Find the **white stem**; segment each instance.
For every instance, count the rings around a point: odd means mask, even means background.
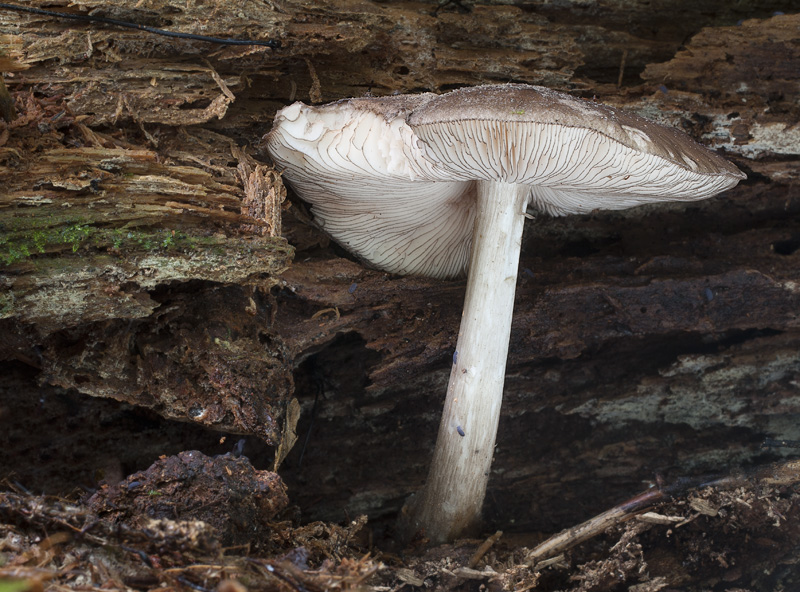
[[[501,406],[523,227],[529,188],[519,185],[481,181],[478,190],[478,208],[474,231],[468,281],[460,330],[433,460],[425,486],[411,502],[400,522],[401,536],[423,530],[432,543],[448,542],[478,524],[488,481],[493,454]]]

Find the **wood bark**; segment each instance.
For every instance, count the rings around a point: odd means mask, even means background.
[[[224,47],[0,11],[0,66],[17,115],[0,133],[2,256],[0,309],[5,389],[35,397],[56,387],[64,394],[109,397],[153,409],[162,416],[258,437],[274,445],[288,432],[284,410],[294,397],[300,402],[299,441],[280,471],[307,517],[337,520],[366,511],[376,525],[392,519],[408,494],[419,489],[427,471],[453,353],[465,283],[389,276],[351,260],[305,223],[301,203],[284,210],[281,240],[275,218],[284,190],[256,147],[277,108],[292,100],[323,101],[372,93],[443,91],[460,85],[509,81],[542,84],[626,108],[682,130],[732,159],[749,179],[721,197],[695,204],[643,207],[628,212],[536,220],[525,228],[504,402],[484,517],[507,530],[552,531],[577,523],[641,490],[643,483],[771,461],[793,450],[761,447],[765,438],[800,440],[800,211],[799,176],[800,19],[789,1],[729,2],[460,2],[309,2],[298,0],[202,2],[127,0],[119,2],[30,2],[54,9],[101,14],[182,31],[227,37],[281,40],[282,48]],[[51,487],[70,483],[50,474]],[[41,474],[17,469],[35,483]]]

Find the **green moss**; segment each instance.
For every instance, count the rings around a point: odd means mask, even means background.
[[[218,236],[205,233],[194,235],[178,229],[153,228],[150,222],[131,222],[125,226],[107,227],[96,219],[70,212],[55,212],[37,216],[32,210],[31,215],[17,216],[0,222],[0,266],[6,266],[29,260],[39,266],[49,261],[57,261],[65,256],[81,252],[93,258],[106,253],[110,256],[130,258],[146,254],[164,255],[168,257],[186,255],[198,255],[218,257],[239,256],[261,258],[263,250],[279,247],[271,246],[263,240],[258,240],[251,244],[246,238]]]
[[[195,249],[200,241],[182,231],[165,229],[138,230],[134,228],[103,228],[95,226],[85,220],[56,218],[52,217],[37,219],[17,219],[6,229],[0,228],[0,263],[10,265],[33,256],[45,254],[49,251],[61,252],[67,250],[75,253],[85,246],[90,246],[100,250],[110,249],[119,252],[131,251],[136,252],[185,252]],[[218,244],[220,239],[213,239],[212,244]]]
[[[4,264],[9,265],[30,256],[30,251],[26,244],[22,244],[10,242],[3,236],[0,240],[0,259]]]
[[[87,224],[75,224],[63,229],[61,233],[62,244],[66,244],[71,248],[72,252],[77,252],[83,242],[87,240],[91,236],[93,229]]]
[[[197,239],[179,230],[162,229],[146,231],[141,231],[133,229],[117,228],[106,232],[102,237],[115,250],[155,251],[184,252],[195,249],[197,245]]]
[[[37,583],[29,580],[17,579],[3,579],[0,583],[0,592],[24,592],[30,590],[35,590],[37,587]]]
[[[0,235],[0,262],[9,265],[30,257],[35,254],[43,254],[50,248],[62,249],[66,247],[76,252],[93,233],[94,229],[87,221],[79,219],[69,219],[53,216],[43,218],[29,217],[21,217],[14,219]]]
[[[48,242],[48,238],[47,233],[40,231],[35,231],[32,236],[33,245],[38,253],[44,253]]]

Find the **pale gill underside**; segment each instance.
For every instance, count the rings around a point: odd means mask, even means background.
[[[266,142],[270,153],[297,194],[312,205],[311,211],[321,228],[354,255],[387,272],[447,278],[465,274],[468,263],[475,210],[476,178],[531,185],[531,206],[554,215],[585,213],[598,209],[620,209],[661,201],[690,201],[706,198],[736,184],[739,178],[727,172],[700,173],[696,164],[688,161],[682,166],[660,156],[634,149],[592,129],[536,123],[524,126],[506,122],[475,120],[408,126],[409,112],[397,96],[398,106],[387,120],[387,106],[391,106],[392,97],[381,98],[382,114],[368,110],[370,99],[343,101],[320,107],[309,107],[298,102],[280,111]]]
[[[346,249],[376,267],[393,273],[422,275],[443,278],[460,276],[466,272],[475,210],[475,182],[440,181],[447,176],[426,160],[412,142],[413,134],[400,118],[388,121],[367,111],[356,111],[355,117],[346,104],[335,107],[340,111],[331,121],[319,116],[319,110],[295,104],[281,112],[281,123],[267,137],[268,149],[296,192],[312,206],[311,211],[320,227]]]

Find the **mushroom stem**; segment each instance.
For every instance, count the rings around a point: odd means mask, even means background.
[[[433,459],[425,485],[404,510],[400,525],[401,535],[409,536],[421,530],[430,541],[436,544],[451,540],[478,525],[490,471],[500,413],[515,294],[521,240],[530,188],[526,186],[481,180],[478,186],[478,204],[473,236],[469,272],[461,325]]]

